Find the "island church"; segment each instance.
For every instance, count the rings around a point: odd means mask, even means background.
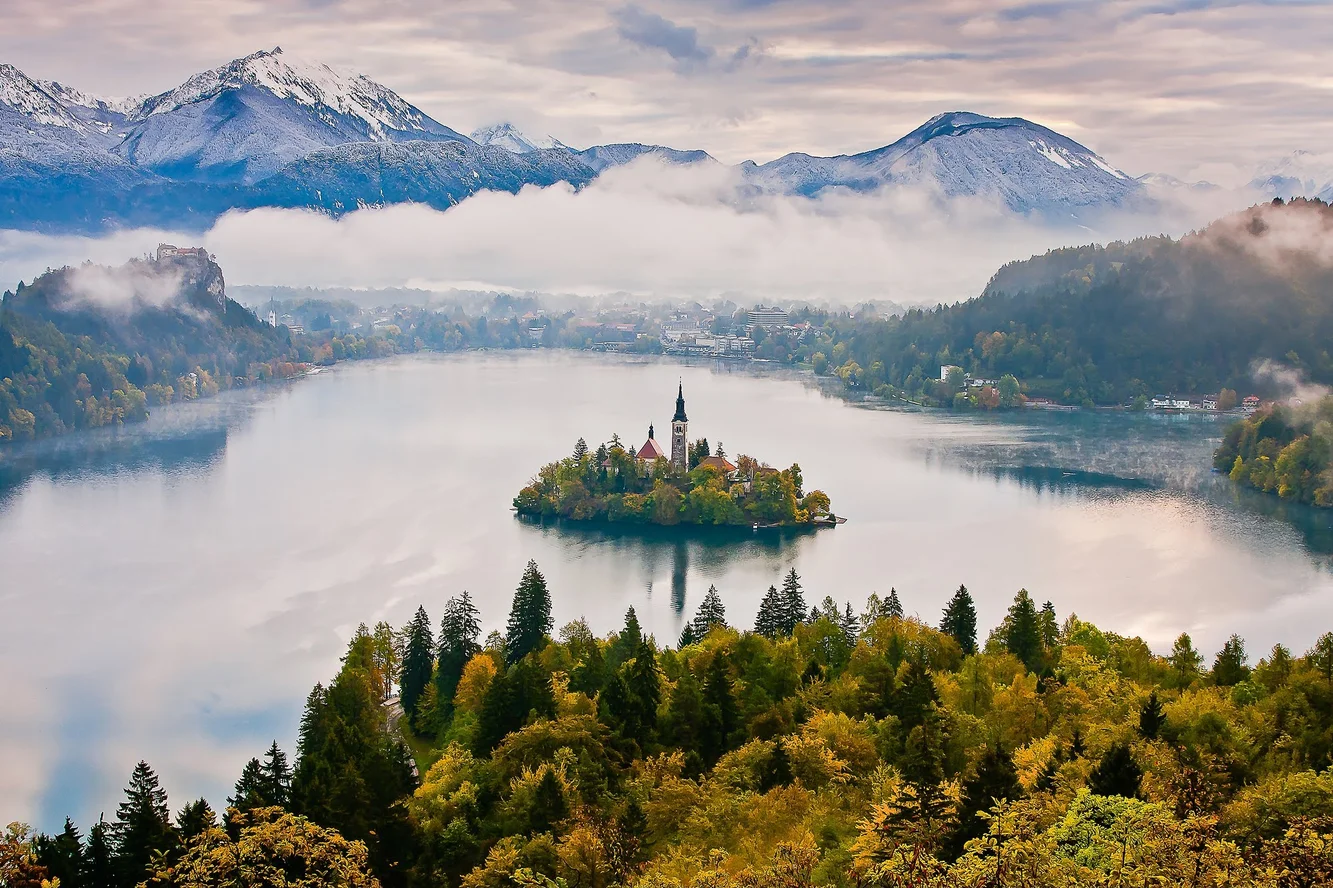
[[[656,440],[654,426],[650,423],[647,440],[634,454],[639,461],[651,463],[658,459],[668,459],[673,466],[682,470],[689,470],[688,423],[682,384],[678,384],[678,391],[675,410],[671,425],[671,451],[669,457]],[[722,456],[709,456],[700,461],[700,465],[712,465],[720,470],[724,476],[729,476],[736,470],[736,466]]]

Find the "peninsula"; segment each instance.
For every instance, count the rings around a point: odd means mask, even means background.
[[[543,467],[512,501],[518,516],[632,524],[785,527],[833,526],[843,521],[832,514],[829,496],[819,489],[804,493],[802,471],[797,463],[782,471],[743,454],[732,464],[720,443],[712,449],[705,437],[690,443],[683,387],[679,387],[672,423],[669,455],[657,441],[652,423],[642,447],[625,449],[617,435],[592,451],[580,437],[571,456]]]

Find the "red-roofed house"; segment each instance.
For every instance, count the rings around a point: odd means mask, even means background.
[[[724,456],[719,456],[715,455],[701,459],[699,463],[699,467],[706,466],[711,466],[719,470],[724,476],[728,476],[736,470],[736,466],[728,461]]]

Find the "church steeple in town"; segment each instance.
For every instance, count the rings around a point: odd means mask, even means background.
[[[683,382],[678,387],[678,393],[675,412],[672,422],[672,440],[671,463],[677,468],[683,471],[688,469],[687,419],[683,394]]]

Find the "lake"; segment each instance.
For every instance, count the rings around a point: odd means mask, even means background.
[[[39,443],[0,457],[0,675],[0,823],[17,818],[54,830],[68,813],[85,829],[100,811],[111,817],[134,763],[143,757],[159,771],[175,808],[202,794],[221,807],[243,764],[275,738],[292,753],[300,708],[312,684],[331,677],[358,622],[404,624],[422,603],[437,624],[447,597],[468,588],[480,605],[486,629],[503,628],[512,591],[528,559],[536,559],[552,588],[556,625],[583,616],[602,634],[619,626],[629,605],[661,643],[672,643],[710,584],[717,584],[733,623],[750,626],[764,590],[795,566],[812,604],[828,594],[859,609],[870,592],[897,589],[906,610],[932,622],[960,582],[976,596],[983,639],[1020,588],[1110,630],[1141,635],[1159,652],[1184,630],[1209,657],[1232,631],[1244,635],[1253,660],[1280,640],[1300,653],[1333,624],[1331,516],[1237,491],[1208,467],[1225,418],[1091,412],[958,415],[850,403],[824,392],[808,374],[762,365],[695,363],[544,351],[405,357],[343,366],[282,387],[247,391],[158,411],[144,426]],[[651,421],[666,442],[678,379],[683,381],[692,435],[782,467],[799,461],[808,487],[824,489],[848,524],[810,534],[649,532],[525,524],[511,516],[510,499],[540,465],[570,453],[578,436],[641,445]]]

